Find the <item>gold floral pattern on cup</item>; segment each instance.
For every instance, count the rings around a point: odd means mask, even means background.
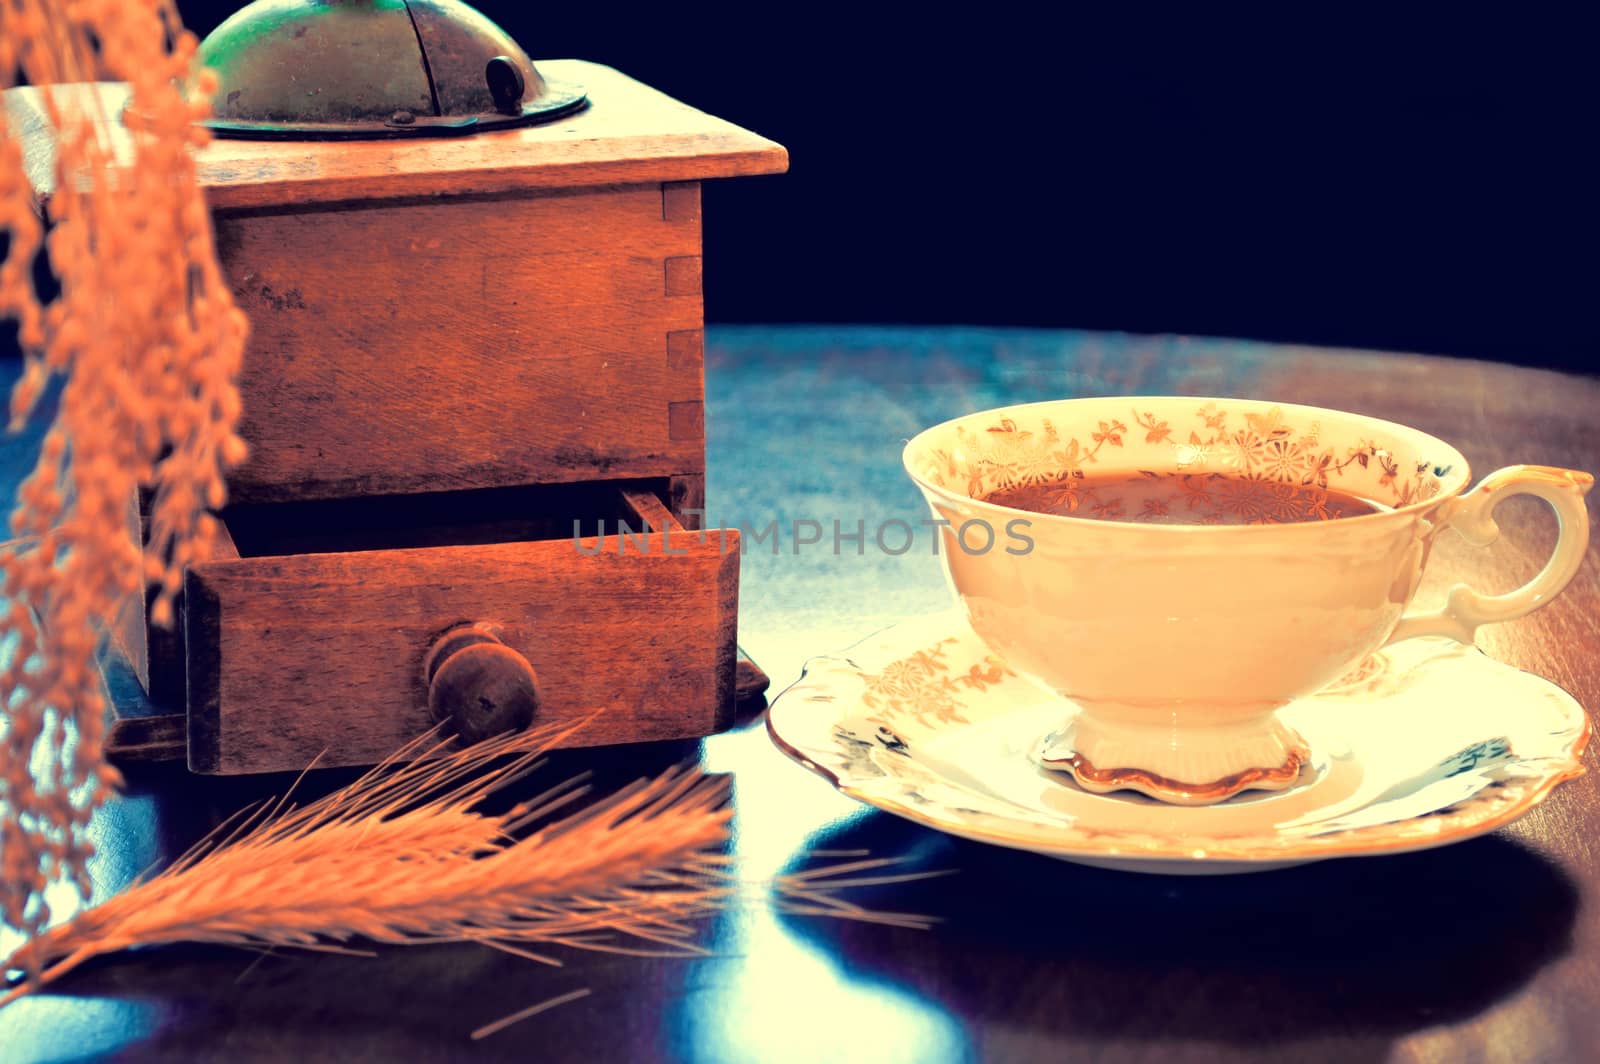
[[[1044,486],[1056,513],[1155,521],[1181,509],[1205,525],[1229,520],[1256,523],[1327,518],[1326,497],[1317,494],[1362,473],[1359,494],[1391,507],[1406,506],[1436,496],[1442,471],[1425,461],[1406,462],[1368,439],[1342,450],[1325,444],[1319,422],[1294,423],[1277,405],[1262,412],[1233,410],[1212,400],[1196,408],[1189,423],[1178,427],[1149,411],[1129,409],[1134,428],[1118,418],[1095,419],[1095,427],[1070,434],[1048,416],[1027,425],[1008,413],[981,427],[957,426],[955,446],[931,448],[920,474],[932,484],[976,498],[1019,487]],[[1141,513],[1096,514],[1096,505],[1115,505],[1096,496],[1094,488],[1083,483],[1088,467],[1100,463],[1108,451],[1156,451],[1167,469],[1141,469],[1141,453],[1129,453],[1127,462],[1143,476],[1172,483],[1173,490]],[[1315,489],[1306,495],[1274,489],[1275,484]]]

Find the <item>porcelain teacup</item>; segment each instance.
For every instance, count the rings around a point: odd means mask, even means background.
[[[1303,739],[1275,716],[1279,707],[1327,687],[1389,641],[1436,634],[1471,643],[1478,625],[1517,618],[1550,601],[1576,573],[1588,547],[1587,472],[1518,465],[1491,473],[1471,490],[1468,463],[1453,446],[1413,428],[1353,413],[1255,400],[1156,397],[1071,399],[982,411],[927,429],[907,443],[903,462],[941,523],[943,565],[974,631],[1010,666],[1076,705],[1052,755],[1089,791],[1131,789],[1177,804],[1210,804],[1249,788],[1285,789],[1299,780],[1310,754]],[[1503,499],[1526,493],[1552,506],[1561,527],[1553,553],[1537,577],[1508,594],[1485,595],[1460,584],[1436,613],[1407,612],[1435,539],[1447,527],[1481,546],[1498,537],[1493,511]],[[1142,478],[1147,512],[1097,517],[1082,488],[1112,474]],[[1340,517],[1313,502],[1311,514],[1291,512],[1322,496],[1364,499],[1370,513]],[[1049,513],[999,503],[1031,485],[1054,494]]]

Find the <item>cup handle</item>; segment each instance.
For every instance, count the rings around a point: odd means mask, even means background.
[[[1458,504],[1444,522],[1474,546],[1487,547],[1498,538],[1500,530],[1492,515],[1500,503],[1513,495],[1530,495],[1544,500],[1554,510],[1558,521],[1558,540],[1543,570],[1521,587],[1501,595],[1485,595],[1462,583],[1453,587],[1442,610],[1404,614],[1386,643],[1424,635],[1445,635],[1467,644],[1473,643],[1477,626],[1520,618],[1545,604],[1561,592],[1580,568],[1588,548],[1589,524],[1584,497],[1595,482],[1589,473],[1542,466],[1516,465],[1497,470],[1457,500]]]

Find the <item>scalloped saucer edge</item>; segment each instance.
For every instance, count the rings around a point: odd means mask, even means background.
[[[902,621],[839,653],[808,660],[803,676],[777,697],[767,715],[768,734],[783,752],[861,802],[950,834],[1100,867],[1172,874],[1218,874],[1258,871],[1331,858],[1415,851],[1469,839],[1504,825],[1531,811],[1559,784],[1580,775],[1592,724],[1578,703],[1558,686],[1450,640],[1424,637],[1395,644],[1374,655],[1338,684],[1281,711],[1309,740],[1312,750],[1300,784],[1283,791],[1251,791],[1218,805],[1180,808],[1127,792],[1094,795],[1043,762],[1052,740],[1073,719],[1074,706],[1012,673],[973,633],[957,610]]]

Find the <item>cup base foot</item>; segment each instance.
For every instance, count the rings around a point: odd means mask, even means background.
[[[1099,768],[1080,753],[1057,743],[1047,742],[1039,760],[1045,767],[1070,773],[1081,788],[1092,793],[1105,794],[1120,790],[1131,790],[1170,804],[1189,806],[1212,805],[1251,789],[1274,791],[1285,790],[1295,785],[1310,760],[1310,748],[1296,736],[1297,742],[1289,748],[1282,764],[1266,768],[1252,767],[1211,781],[1191,782],[1174,779],[1140,768]]]

